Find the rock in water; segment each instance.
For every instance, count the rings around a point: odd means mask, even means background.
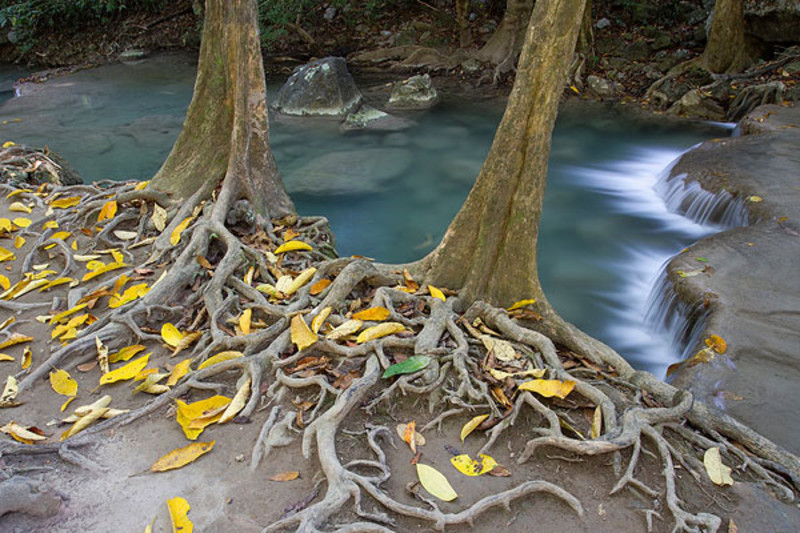
[[[435,105],[438,100],[438,95],[428,74],[425,74],[412,77],[397,83],[393,89],[387,105],[388,107],[398,109],[426,109]]]
[[[285,174],[288,192],[323,196],[328,195],[363,194],[377,192],[385,184],[393,179],[402,177],[410,166],[412,155],[409,150],[398,148],[373,148],[354,151],[344,151],[325,154],[308,162],[298,169]]]
[[[362,96],[347,68],[345,60],[339,57],[328,57],[305,64],[297,68],[280,90],[273,106],[277,111],[286,115],[343,117],[358,108],[362,101]]]

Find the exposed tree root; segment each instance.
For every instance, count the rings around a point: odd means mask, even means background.
[[[383,488],[391,473],[383,447],[394,437],[385,426],[368,426],[361,438],[372,454],[343,464],[336,447],[343,423],[361,410],[369,413],[403,395],[426,400],[432,414],[423,431],[439,427],[451,417],[488,411],[490,425],[482,452],[488,452],[501,436],[512,430],[521,413],[540,422],[518,458],[523,463],[544,447],[566,450],[580,456],[606,455],[620,460],[620,451],[630,450],[628,461],[611,493],[629,489],[666,503],[676,531],[717,531],[721,520],[681,500],[676,489],[675,460],[699,478],[703,451],[716,445],[739,479],[759,481],[786,500],[795,497],[800,473],[799,459],[732,419],[693,400],[692,396],[632,367],[610,348],[580,332],[543,306],[541,321],[526,322],[479,301],[459,317],[456,296],[443,301],[410,283],[393,267],[353,258],[328,258],[333,242],[323,218],[276,219],[244,230],[227,217],[239,197],[235,182],[225,179],[212,201],[204,201],[201,193],[182,205],[173,205],[157,193],[123,184],[80,188],[81,202],[74,211],[56,211],[36,220],[24,231],[36,241],[24,263],[26,271],[47,258],[63,276],[81,276],[82,265],[73,257],[115,246],[130,264],[84,287],[52,289],[53,314],[76,303],[75,290],[82,296],[149,268],[162,277],[145,295],[118,308],[105,310],[105,299],[93,311],[99,318],[20,380],[21,391],[35,389],[52,368],[71,368],[96,357],[95,336],[113,349],[140,342],[152,346],[159,341],[158,330],[165,320],[201,334],[190,348],[194,367],[221,351],[238,350],[244,356],[191,372],[170,390],[141,404],[139,408],[92,426],[58,446],[2,446],[0,454],[54,453],[88,468],[99,467],[69,448],[101,442],[107,428],[133,423],[176,400],[208,390],[231,395],[249,378],[251,391],[239,417],[254,418],[269,409],[251,456],[251,467],[256,470],[274,448],[301,438],[303,454],[317,457],[326,487],[322,499],[266,527],[265,532],[294,528],[300,531],[389,531],[398,516],[413,518],[440,530],[451,524],[472,523],[485,511],[540,492],[555,497],[583,516],[582,504],[564,488],[543,480],[525,480],[509,490],[485,497],[460,512],[446,513],[420,489],[415,495],[422,505],[409,505]],[[380,306],[389,310],[388,320],[404,325],[406,332],[362,343],[324,338],[298,352],[291,338],[290,320],[299,313],[307,323],[324,312],[331,327],[347,322],[352,312]],[[499,377],[491,371],[521,372],[541,369],[547,378],[576,383],[568,399],[558,402],[517,388],[530,377]],[[55,219],[63,230],[99,225],[94,242],[80,241],[78,253],[68,245],[45,249],[52,231],[41,229],[45,219]],[[312,266],[317,269],[310,280],[287,298],[271,297],[254,288],[261,283],[277,286],[282,275],[295,276]],[[383,380],[380,375],[389,366],[411,355],[429,355],[431,363],[417,372]],[[662,466],[660,484],[646,483],[637,478],[642,454],[658,457]],[[273,255],[286,233],[312,245],[314,250]],[[97,224],[98,211],[113,194],[120,208],[114,218]],[[499,359],[499,348],[487,349],[486,337],[507,342],[515,355],[509,360]],[[335,525],[340,511],[352,500],[359,522]],[[159,233],[151,219],[155,203],[167,209],[166,229]],[[250,310],[254,327],[248,335],[235,329],[244,310]],[[176,246],[169,242],[174,230],[188,217],[194,217]],[[43,304],[31,293],[20,301],[4,299],[3,306]],[[581,414],[586,408],[598,408],[600,424],[589,424]],[[136,239],[119,239],[119,230],[136,232]],[[322,279],[332,281],[325,289],[310,290]],[[35,203],[33,192],[17,195]],[[656,505],[645,517],[657,516]]]

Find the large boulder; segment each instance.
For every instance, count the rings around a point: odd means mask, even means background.
[[[766,43],[785,44],[800,43],[800,0],[746,0],[745,5],[745,16],[747,31],[750,35]]]
[[[287,172],[285,176],[288,192],[322,196],[335,195],[368,194],[379,191],[383,185],[394,179],[402,177],[409,168],[413,159],[412,151],[402,148],[370,148],[361,150],[332,152],[311,160],[296,170]]]
[[[438,95],[428,74],[414,76],[395,84],[386,107],[397,109],[426,109],[435,105],[438,100]]]
[[[329,57],[314,61],[297,68],[280,90],[273,106],[280,113],[297,116],[315,116],[344,117],[361,106],[362,96],[347,68],[345,60],[339,57]]]

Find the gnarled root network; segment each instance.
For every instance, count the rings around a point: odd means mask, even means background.
[[[676,461],[699,480],[703,451],[719,446],[726,464],[733,465],[737,476],[764,483],[784,498],[794,498],[800,477],[799,460],[736,421],[716,412],[649,374],[632,369],[618,354],[541,308],[541,320],[478,302],[459,316],[455,293],[442,301],[398,269],[357,258],[335,258],[326,219],[290,217],[243,226],[228,212],[245,210],[234,181],[225,179],[216,191],[200,191],[190,201],[177,205],[160,193],[129,184],[100,184],[75,188],[47,187],[16,194],[34,206],[33,222],[17,234],[31,239],[23,271],[34,277],[37,264],[47,261],[60,277],[81,277],[85,255],[119,252],[122,266],[89,282],[3,300],[3,304],[48,304],[53,314],[90,301],[97,319],[20,379],[20,390],[31,390],[54,368],[71,368],[97,358],[96,338],[114,349],[135,342],[157,347],[159,326],[169,320],[181,330],[200,333],[184,349],[195,368],[219,352],[236,351],[242,356],[192,371],[167,391],[116,417],[98,423],[64,441],[72,448],[98,442],[109,427],[129,424],[197,390],[233,394],[249,380],[248,400],[237,416],[250,421],[269,408],[251,458],[251,468],[259,468],[274,448],[301,439],[303,455],[316,454],[325,486],[322,498],[267,526],[266,530],[315,531],[333,527],[341,510],[352,500],[358,521],[340,525],[339,531],[389,531],[397,517],[405,516],[441,529],[453,524],[473,523],[482,512],[537,493],[545,493],[583,515],[581,503],[564,488],[544,480],[525,480],[511,489],[485,497],[459,512],[445,512],[419,489],[415,495],[422,505],[411,505],[384,489],[392,473],[383,450],[393,433],[382,425],[369,425],[362,437],[372,456],[343,464],[336,447],[344,421],[362,409],[368,416],[403,395],[428,401],[431,430],[451,418],[479,411],[490,414],[483,427],[488,438],[481,452],[488,452],[503,434],[517,430],[519,416],[540,421],[538,427],[525,427],[528,442],[518,456],[522,463],[544,448],[565,450],[582,457],[608,454],[618,466],[624,450],[630,458],[611,493],[630,489],[665,502],[677,531],[716,531],[721,518],[692,510],[676,491]],[[360,330],[388,321],[402,325],[402,333],[355,342],[355,336],[326,336],[326,332],[351,320],[352,313],[374,306],[387,309],[385,320],[366,320]],[[105,307],[121,274],[130,279],[159,279],[147,293],[113,309]],[[575,385],[563,400],[519,388],[534,375]],[[299,314],[306,325],[326,314],[315,341],[298,351],[292,322]],[[428,356],[428,365],[412,373],[381,379],[385,369],[413,355]],[[659,458],[662,468],[658,486],[637,479],[642,453]],[[40,448],[88,467],[97,466],[63,445]],[[56,194],[81,197],[74,209],[48,209]],[[49,247],[55,230],[78,234],[77,244]],[[279,244],[300,239],[313,249],[274,254]],[[116,198],[117,213],[100,223],[97,216],[110,198]],[[2,454],[21,453],[22,446],[0,447]],[[240,324],[245,310],[249,312],[249,333]],[[587,408],[596,413],[591,424],[582,415]],[[305,272],[307,281],[287,290]]]

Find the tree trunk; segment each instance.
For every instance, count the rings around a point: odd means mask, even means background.
[[[546,304],[537,273],[537,239],[548,166],[552,132],[567,70],[572,59],[586,0],[539,0],[532,15],[512,92],[486,161],[467,199],[449,227],[440,245],[419,263],[420,272],[429,283],[458,290],[465,304],[481,298],[495,305],[507,306],[517,300],[536,298]]]
[[[533,0],[507,0],[507,5],[505,13],[499,25],[493,34],[477,55],[477,59],[496,65],[507,63],[513,65],[513,61],[521,50],[527,26],[527,22],[533,8]]]
[[[469,28],[469,0],[456,0],[455,5],[456,7],[457,23],[459,31],[459,46],[464,49],[470,45],[472,40]]]
[[[577,52],[585,58],[588,58],[595,55],[594,52],[594,36],[593,29],[592,6],[592,0],[586,0],[586,5],[585,7],[577,44]]]
[[[236,198],[248,198],[255,212],[266,217],[280,217],[294,212],[294,205],[286,192],[269,145],[269,129],[265,82],[258,30],[256,0],[207,0],[197,77],[192,100],[181,132],[167,159],[152,181],[152,187],[173,194],[175,198],[187,198],[200,190],[209,196],[223,178],[231,180]]]
[[[703,57],[704,66],[712,73],[732,73],[739,72],[748,66],[751,61],[748,53],[745,35],[743,0],[716,0],[713,13],[713,17],[711,29]]]

